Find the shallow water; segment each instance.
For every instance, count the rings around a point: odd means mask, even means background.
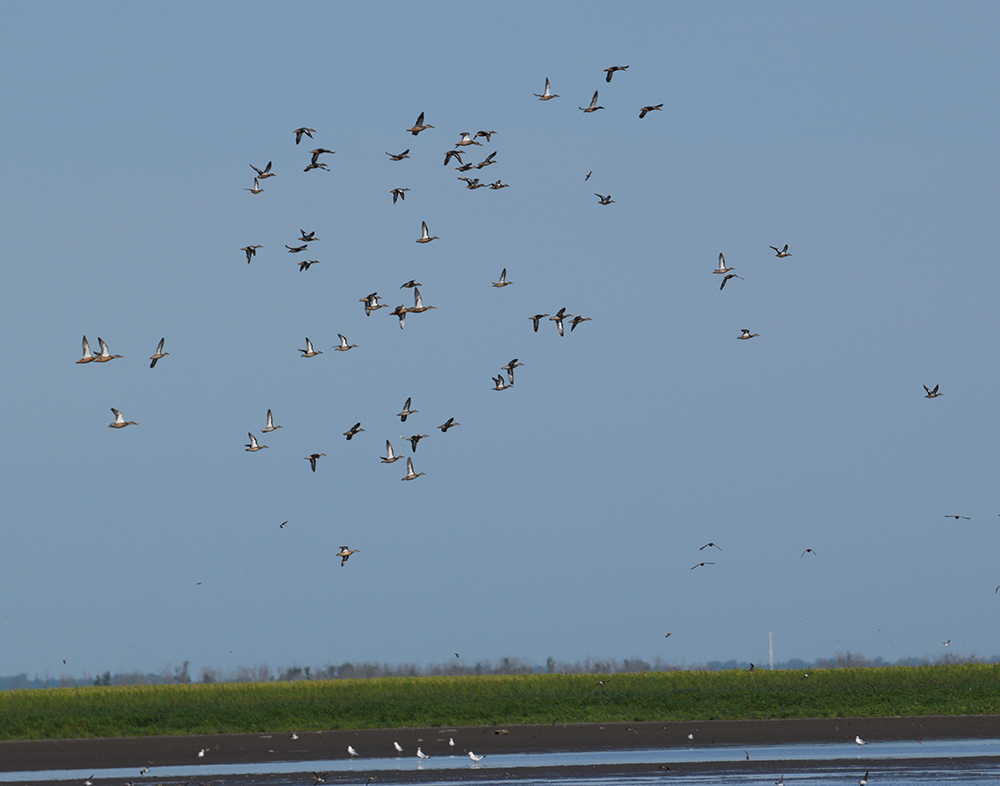
[[[867,769],[871,786],[889,784],[1000,783],[1000,740],[934,740],[873,743],[863,746],[850,743],[757,746],[749,749],[720,746],[639,750],[492,755],[475,764],[465,755],[435,756],[423,762],[411,756],[224,765],[214,765],[209,761],[174,767],[154,767],[146,776],[140,776],[135,768],[92,771],[62,770],[0,773],[0,783],[62,782],[79,784],[92,775],[94,780],[157,784],[195,780],[200,784],[213,780],[220,786],[230,779],[244,784],[312,784],[311,772],[329,773],[329,783],[362,782],[374,774],[380,784],[406,780],[411,773],[423,773],[422,784],[535,784],[559,782],[560,786],[623,786],[669,776],[670,783],[763,786],[775,783],[782,774],[786,784],[801,783],[816,786],[857,783]],[[649,773],[590,777],[581,776],[577,768],[596,765],[636,765],[651,764]],[[708,764],[719,764],[719,773],[703,767],[696,773],[658,770],[659,765]],[[773,762],[773,773],[732,773],[732,769],[748,759],[756,766]],[[564,775],[553,769],[542,779],[516,777],[518,768],[563,768],[567,769]],[[447,780],[434,781],[434,772],[448,773]],[[795,762],[810,762],[808,771]],[[458,774],[468,770],[468,781]],[[920,760],[934,760],[927,767]]]

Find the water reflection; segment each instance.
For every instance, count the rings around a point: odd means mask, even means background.
[[[562,786],[623,786],[669,775],[670,783],[699,784],[739,784],[743,786],[771,786],[784,774],[784,784],[800,783],[816,786],[857,782],[866,770],[871,771],[870,785],[919,783],[926,784],[1000,782],[1000,740],[934,740],[872,743],[862,747],[852,744],[771,745],[750,748],[712,747],[490,755],[473,764],[466,755],[433,756],[424,761],[411,757],[345,759],[222,765],[207,763],[171,767],[154,767],[144,778],[136,779],[136,769],[64,770],[0,773],[0,783],[65,782],[79,785],[93,774],[93,780],[156,784],[191,781],[202,785],[211,780],[239,778],[241,784],[312,784],[309,775],[304,782],[302,773],[330,773],[329,781],[363,783],[373,774],[380,784],[419,779],[421,784],[511,784],[528,785],[557,782]],[[581,777],[580,767],[650,765],[648,772]],[[525,771],[551,767],[542,779]],[[696,772],[682,772],[684,765],[699,765]],[[796,767],[796,762],[808,762],[808,772]],[[659,769],[660,765],[672,766],[669,771]],[[741,764],[753,772],[740,772]]]

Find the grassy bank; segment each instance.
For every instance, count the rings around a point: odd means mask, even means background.
[[[972,665],[797,671],[660,672],[616,675],[602,678],[591,675],[563,675],[389,678],[384,679],[57,689],[0,692],[0,739],[26,739],[437,726],[768,718],[789,718],[1000,713],[1000,665]]]

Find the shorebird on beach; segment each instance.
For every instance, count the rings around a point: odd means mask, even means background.
[[[470,750],[468,753],[469,756],[472,761],[477,763],[483,759],[485,755],[478,755]]]
[[[856,736],[855,740],[856,744],[860,745],[864,745],[868,743],[859,736]]]
[[[359,755],[355,749],[350,745],[347,746],[347,751],[351,757],[355,757]]]
[[[418,747],[416,752],[416,756],[422,761],[431,758],[426,754],[424,754],[419,746]]]
[[[398,742],[394,741],[393,745],[397,753],[403,753],[404,749],[402,747]],[[421,114],[421,118],[422,120],[422,116]]]

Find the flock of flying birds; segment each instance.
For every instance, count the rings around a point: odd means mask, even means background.
[[[497,163],[498,150],[491,153],[478,163],[464,162],[463,157],[471,148],[483,146],[481,139],[489,143],[497,131],[481,130],[476,133],[460,132],[458,141],[444,153],[444,166],[457,160],[459,172],[480,170]],[[542,320],[553,321],[560,336],[565,336],[564,322],[569,322],[571,332],[591,317],[570,314],[564,306],[552,315],[540,313],[528,316],[536,333]],[[398,305],[389,314],[398,318],[400,328],[404,330],[407,314],[419,314],[435,309],[434,305],[424,305],[419,282],[412,278],[399,287],[413,290],[414,306]],[[515,368],[525,365],[514,357],[492,378],[494,392],[513,389]],[[83,356],[77,363],[104,363],[123,356],[111,354],[105,341],[98,337],[100,352],[94,355],[85,335],[83,341]],[[243,189],[255,195],[265,193],[260,181],[278,176],[272,169],[273,162],[269,161],[263,168],[251,165],[255,173],[253,187]],[[286,244],[287,253],[296,254],[307,252],[311,243],[318,242],[317,231],[300,230],[295,246]],[[722,276],[720,292],[734,279],[745,280],[727,265],[724,254],[720,252],[714,273]],[[319,156],[336,154],[334,150],[318,147],[310,151],[311,159],[303,171],[307,173],[317,169],[329,171],[329,167]],[[376,290],[359,299],[367,316],[388,306]],[[467,189],[489,188],[496,190],[509,186],[498,180],[490,184],[481,182],[479,178],[459,177]],[[425,122],[425,113],[421,111],[414,124],[405,131],[415,136],[435,127]],[[322,349],[317,350],[310,338],[306,336],[304,349],[299,349],[302,358],[314,358],[324,353]],[[118,409],[112,408],[115,419],[108,427],[119,429],[138,423],[126,419]],[[427,222],[422,220],[420,235],[414,242],[426,244],[440,238],[431,234]],[[294,130],[295,144],[299,145],[305,137],[313,140],[316,128],[301,127]],[[164,352],[165,339],[161,338],[150,360],[150,369],[170,353]],[[406,456],[407,473],[400,480],[407,481],[426,475],[415,470],[412,456]],[[245,446],[246,452],[256,452],[269,448],[248,431],[249,442]],[[390,464],[401,459],[387,438],[385,456],[381,457],[381,463]],[[605,109],[598,104],[599,91],[595,90],[589,105],[577,107],[585,114]],[[534,95],[542,102],[558,98],[546,77],[543,93]],[[263,244],[248,244],[240,249],[250,264]],[[419,410],[411,409],[412,398],[408,397],[398,416],[403,423]],[[337,334],[340,342],[333,350],[343,352],[358,348],[342,334]],[[274,424],[272,410],[268,409],[262,433],[269,433],[283,427]],[[405,199],[410,187],[397,187],[390,191],[393,203]],[[391,163],[410,158],[410,147],[399,153],[385,152]],[[779,260],[792,256],[787,243],[782,246],[770,246]],[[512,285],[505,267],[492,287],[503,288]],[[607,83],[611,83],[615,73],[628,71],[629,66],[612,66],[605,69]],[[359,552],[343,545],[337,554],[343,567],[351,555]],[[312,471],[316,473],[318,460],[327,454],[315,452],[305,457]],[[342,434],[348,440],[365,431],[360,421]],[[640,107],[639,118],[645,118],[650,112],[662,110],[663,103]],[[430,435],[415,434],[408,438],[412,453],[416,453],[418,442]],[[935,398],[942,395],[939,384],[931,388],[924,385],[926,398]],[[460,424],[452,417],[437,427],[443,433]],[[748,340],[761,335],[744,328],[736,339]],[[312,259],[298,262],[300,272],[306,271],[320,260]],[[615,204],[611,196],[597,193],[599,204],[604,206]],[[690,569],[716,565],[714,561],[701,561]],[[801,556],[817,554],[812,548],[806,548]],[[712,547],[722,550],[716,543],[709,543],[701,549]],[[969,517],[950,515],[956,519]],[[589,180],[592,171],[583,180]]]

